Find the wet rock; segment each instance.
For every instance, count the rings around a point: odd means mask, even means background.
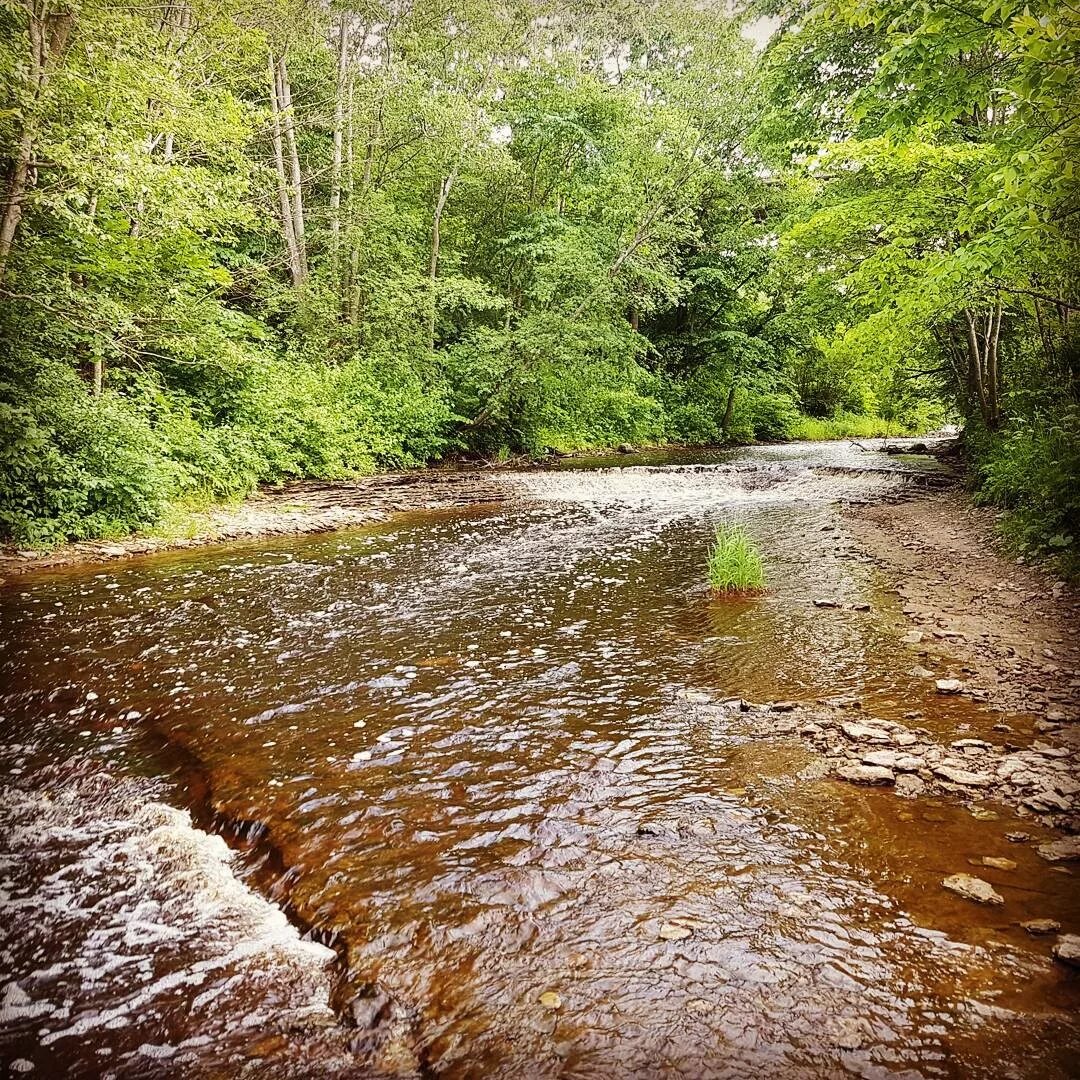
[[[941,885],[945,888],[964,898],[975,902],[998,905],[1004,903],[1004,898],[996,892],[990,883],[971,875],[961,873],[952,875],[942,880]]]
[[[888,743],[891,741],[889,733],[881,729],[851,721],[845,721],[840,724],[841,731],[849,739],[856,742]]]
[[[1046,918],[1023,921],[1020,923],[1021,927],[1030,934],[1035,936],[1046,935],[1053,933],[1057,933],[1061,928],[1061,924],[1055,920]]]
[[[895,783],[895,777],[891,769],[884,767],[851,762],[847,762],[837,766],[835,771],[837,776],[847,781],[858,784],[883,786]]]
[[[768,706],[769,711],[779,713],[785,713],[794,711],[798,705],[792,701],[771,702]]]
[[[1041,844],[1036,849],[1039,855],[1050,862],[1058,862],[1076,860],[1080,859],[1080,836],[1071,836],[1062,839]]]
[[[827,599],[816,598],[812,600],[814,607],[832,609],[839,608],[840,606],[839,602]]]
[[[920,665],[917,665],[911,669],[910,668],[909,674],[914,677],[923,679],[932,677],[934,673],[930,670]]]
[[[899,756],[897,752],[893,750],[884,749],[884,750],[871,751],[863,755],[861,759],[864,764],[883,767],[890,769],[895,769]]]
[[[942,763],[933,765],[931,770],[934,775],[951,783],[969,786],[985,787],[992,783],[992,777],[983,773],[977,773]]]
[[[895,792],[899,797],[914,799],[922,795],[926,789],[926,782],[918,776],[913,774],[904,774],[896,778]]]
[[[811,762],[796,774],[801,781],[810,781],[822,779],[829,775],[831,771],[830,763],[825,758],[818,758]]]
[[[557,1011],[561,1008],[563,1003],[560,995],[554,991],[546,991],[539,996],[539,1003],[546,1009],[550,1011]]]
[[[1031,838],[1029,833],[1020,831],[1012,831],[1004,834],[1007,841],[1011,843],[1024,843],[1030,840]]]
[[[959,694],[964,688],[963,682],[957,679],[945,678],[947,679],[937,679],[935,685],[937,692],[944,695],[952,695]]]
[[[1073,967],[1080,967],[1080,935],[1066,934],[1059,937],[1052,950],[1054,958]]]
[[[870,603],[860,602],[850,604],[850,610],[858,612],[868,612],[872,609]]]
[[[984,856],[979,860],[979,864],[987,867],[1004,871],[1010,871],[1015,870],[1018,864],[1013,860],[1007,858],[990,856]]]
[[[951,747],[969,755],[976,755],[993,749],[993,745],[986,741],[975,739],[963,739],[952,742]]]

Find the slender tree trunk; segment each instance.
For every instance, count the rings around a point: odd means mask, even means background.
[[[341,227],[341,212],[343,150],[349,39],[348,16],[343,11],[339,16],[338,39],[338,64],[334,116],[330,204],[330,226],[332,250],[336,267]]]
[[[40,106],[49,78],[63,59],[74,23],[74,15],[69,12],[49,12],[49,0],[23,0],[28,16],[29,53],[25,81],[30,100],[22,111],[22,126],[6,181],[3,209],[0,213],[0,280],[5,275],[22,215],[26,196],[35,181],[34,163]]]
[[[306,247],[302,176],[298,154],[295,130],[295,118],[285,58],[281,55],[277,62],[277,91],[285,149],[289,169],[291,209],[297,261],[300,274],[299,284],[306,282],[309,273]]]
[[[429,272],[429,285],[428,338],[429,348],[432,352],[435,346],[436,302],[436,287],[441,241],[441,221],[446,204],[458,174],[458,167],[456,164],[449,174],[441,181],[434,211]]]
[[[99,354],[95,354],[92,359],[92,382],[93,396],[97,398],[101,396],[103,390],[104,372],[104,358]]]
[[[301,286],[304,279],[297,249],[284,155],[281,115],[281,105],[278,89],[278,80],[275,62],[271,56],[269,67],[271,116],[271,134],[279,199],[279,208],[288,269],[291,283],[295,287]]]
[[[968,382],[969,393],[976,403],[984,423],[989,427],[990,423],[989,403],[986,390],[985,369],[985,361],[976,326],[976,316],[968,309],[963,309],[967,328]]]

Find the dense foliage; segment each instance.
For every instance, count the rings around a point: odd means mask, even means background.
[[[1077,536],[1076,455],[1076,146],[1076,15],[1017,5],[906,5],[847,0],[785,13],[764,52],[723,4],[641,0],[601,6],[576,0],[382,0],[329,7],[306,0],[171,0],[160,8],[85,0],[15,0],[0,7],[0,150],[7,193],[0,225],[0,529],[26,544],[119,532],[153,523],[170,502],[239,496],[260,482],[293,476],[339,477],[461,453],[502,454],[630,443],[748,441],[924,428],[958,407],[979,450],[981,494],[1026,512],[1019,534],[1066,550]]]

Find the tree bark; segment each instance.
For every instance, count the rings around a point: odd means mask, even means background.
[[[279,199],[279,210],[290,281],[295,288],[303,284],[304,278],[297,250],[284,154],[281,114],[277,69],[272,56],[269,63],[271,118],[271,135]]]
[[[0,214],[0,280],[5,275],[23,213],[26,195],[35,181],[34,160],[41,102],[50,77],[65,55],[75,17],[71,12],[49,12],[49,0],[23,0],[28,16],[29,53],[25,83],[29,98],[23,111],[23,122],[7,178],[3,210]]]
[[[331,246],[336,268],[341,227],[341,205],[345,107],[348,62],[349,30],[347,13],[343,12],[339,16],[338,39],[338,63],[334,115],[332,164],[331,171],[330,215]]]
[[[295,118],[285,58],[283,54],[278,59],[276,67],[277,79],[277,95],[280,112],[280,120],[289,171],[289,190],[293,232],[300,280],[296,284],[305,284],[309,274],[306,244],[302,178],[295,132]]]
[[[456,164],[448,175],[441,181],[434,209],[429,274],[428,342],[430,351],[434,351],[435,343],[436,305],[436,287],[441,239],[441,221],[446,204],[458,173],[458,168]]]

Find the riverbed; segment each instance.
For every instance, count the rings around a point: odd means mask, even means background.
[[[404,513],[362,529],[252,541],[22,577],[0,591],[6,783],[4,1057],[41,1076],[210,1076],[223,1074],[488,1077],[761,1076],[1064,1077],[1074,1075],[1080,1044],[1078,980],[1020,922],[1045,917],[1080,931],[1080,902],[1070,868],[1041,860],[1033,847],[1055,835],[1043,822],[986,798],[978,806],[935,795],[914,801],[826,776],[815,750],[769,713],[723,702],[848,706],[892,722],[914,717],[936,738],[992,738],[1002,715],[973,696],[940,696],[896,641],[900,600],[850,536],[844,505],[902,498],[940,475],[935,462],[822,445],[585,461],[485,478],[475,501]],[[714,523],[743,522],[765,556],[769,593],[756,599],[713,599],[704,588],[704,561]],[[1005,903],[980,906],[940,888],[943,877],[967,871],[990,879]],[[971,869],[983,857],[1010,860],[1013,869]]]

